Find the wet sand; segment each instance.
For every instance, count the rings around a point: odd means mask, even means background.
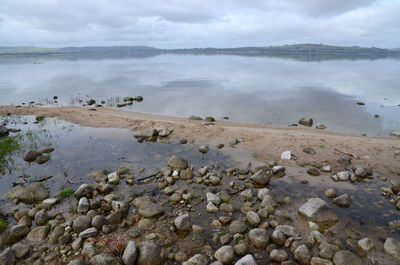
[[[358,162],[370,165],[376,172],[392,178],[400,178],[400,139],[394,138],[370,137],[336,133],[313,128],[272,126],[245,124],[226,121],[218,121],[211,123],[183,118],[146,114],[107,108],[69,107],[30,107],[0,106],[0,114],[27,115],[42,115],[46,117],[53,117],[84,126],[100,128],[126,128],[134,131],[152,128],[169,128],[174,130],[170,137],[180,139],[213,145],[224,144],[225,146],[230,145],[230,141],[236,138],[242,141],[233,147],[243,149],[252,153],[255,158],[261,161],[279,160],[282,151],[290,150],[295,156],[298,164],[306,165],[311,163],[328,164],[332,166],[334,171],[341,170],[341,166],[338,162],[339,158],[346,154],[352,156],[353,164]],[[311,147],[317,152],[314,156],[302,151],[306,147]],[[281,163],[289,165],[295,163],[293,160]]]

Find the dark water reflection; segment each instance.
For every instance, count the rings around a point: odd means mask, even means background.
[[[340,61],[306,62],[284,59],[260,57],[175,55],[164,55],[150,58],[107,59],[101,60],[51,61],[41,60],[41,64],[23,63],[14,63],[0,64],[0,104],[19,104],[33,100],[49,103],[54,95],[58,95],[60,105],[79,105],[78,98],[84,101],[90,98],[111,102],[127,96],[142,95],[146,100],[125,109],[142,112],[186,117],[192,115],[221,117],[228,116],[232,121],[267,124],[287,125],[297,121],[304,116],[312,116],[315,121],[324,123],[330,130],[349,133],[388,136],[391,131],[400,129],[400,80],[397,76],[400,71],[400,61],[388,59],[369,61]],[[356,101],[366,102],[365,106],[355,105]],[[373,118],[374,114],[380,114],[379,119]]]

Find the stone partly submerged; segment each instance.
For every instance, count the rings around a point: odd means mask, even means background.
[[[328,225],[336,223],[338,219],[337,215],[332,211],[327,203],[323,200],[319,198],[311,198],[299,208],[298,213],[299,211],[299,214],[305,217],[309,220],[318,223],[326,224]]]
[[[34,203],[42,201],[50,196],[47,190],[43,185],[39,183],[35,183],[30,186],[26,187],[18,186],[12,189],[6,194],[7,198],[11,200],[15,200],[16,199],[25,203]]]
[[[387,238],[384,244],[384,251],[388,254],[400,260],[400,241],[399,239],[391,238]]]
[[[394,131],[396,132],[391,132],[391,135],[396,137],[400,138],[400,131]]]
[[[297,122],[300,124],[307,127],[311,127],[313,124],[313,120],[312,118],[308,118],[304,117],[302,118]]]

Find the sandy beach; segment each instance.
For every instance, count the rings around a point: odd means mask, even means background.
[[[349,155],[355,164],[359,162],[368,164],[378,172],[392,178],[400,178],[400,139],[393,137],[389,138],[361,136],[337,133],[313,128],[299,127],[266,126],[262,125],[235,123],[227,121],[218,121],[211,123],[183,118],[146,114],[107,108],[69,107],[30,107],[0,106],[0,114],[25,115],[39,115],[47,117],[53,117],[84,126],[100,128],[125,128],[134,131],[152,128],[168,128],[173,129],[172,138],[213,145],[223,144],[230,145],[230,141],[236,138],[241,142],[233,147],[250,151],[254,157],[261,161],[279,160],[282,151],[290,150],[295,156],[297,164],[306,165],[318,163],[331,165],[334,170],[341,170],[338,160],[342,155]],[[308,146],[317,151],[315,155],[308,154],[302,150]],[[283,163],[294,163],[292,160]]]

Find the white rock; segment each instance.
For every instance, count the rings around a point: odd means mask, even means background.
[[[291,151],[285,151],[283,152],[282,152],[281,156],[281,160],[290,160],[292,157]]]
[[[117,173],[118,172],[114,172],[112,173],[107,176],[108,178],[109,183],[112,184],[118,184],[119,180],[119,177]]]
[[[340,172],[336,174],[339,179],[339,180],[343,181],[347,181],[349,179],[350,175],[351,174],[347,171],[343,171],[341,172]]]
[[[214,205],[218,205],[221,204],[221,200],[219,196],[213,193],[209,192],[207,192],[206,195],[207,199],[207,203],[208,203],[212,202]]]

